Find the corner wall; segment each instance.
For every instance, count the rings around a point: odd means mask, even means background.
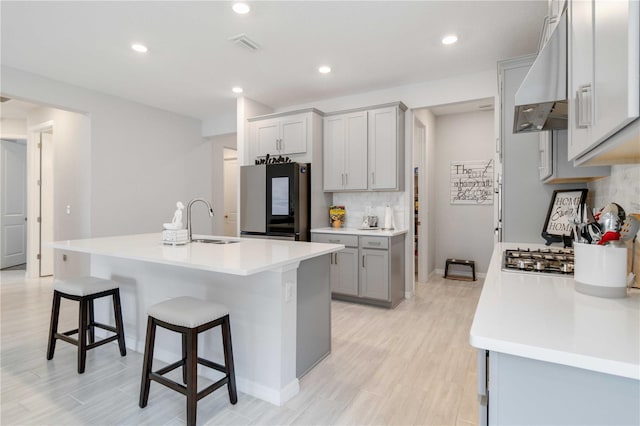
[[[476,272],[486,273],[493,249],[493,205],[450,205],[450,165],[452,161],[477,160],[493,160],[495,147],[494,124],[494,111],[485,111],[439,116],[436,120],[436,137],[435,162],[436,166],[435,211],[435,222],[439,225],[435,231],[435,268],[444,270],[446,258],[455,258],[471,260],[476,261]],[[494,193],[494,204],[499,201]]]

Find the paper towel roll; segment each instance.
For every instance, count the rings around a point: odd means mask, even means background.
[[[389,206],[387,205],[385,209],[384,224],[384,229],[394,229],[395,227],[393,212],[393,209]]]

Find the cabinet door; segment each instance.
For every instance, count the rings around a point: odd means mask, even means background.
[[[255,122],[255,146],[257,146],[257,156],[264,156],[267,154],[273,155],[278,153],[278,142],[280,137],[279,124],[275,118],[267,120]]]
[[[344,188],[350,190],[362,190],[367,189],[367,134],[368,130],[367,125],[367,112],[363,111],[345,115],[346,135],[345,158],[345,183]]]
[[[572,160],[592,146],[591,127],[593,119],[593,18],[593,1],[574,1],[569,3],[568,58],[568,129],[569,133],[568,148],[568,160]]]
[[[358,296],[358,249],[354,248],[346,248],[334,254],[334,262],[331,269],[331,286],[332,292],[337,293],[355,296]]]
[[[281,141],[279,147],[279,154],[290,154],[305,153],[307,150],[307,115],[299,115],[282,119],[280,122],[280,137]]]
[[[372,110],[368,112],[368,124],[369,132],[368,157],[369,171],[368,175],[369,189],[397,189],[397,129],[396,108],[392,107],[376,110]]]
[[[374,299],[385,300],[389,300],[389,276],[388,251],[384,250],[366,249],[360,249],[360,296]]]
[[[346,119],[343,115],[324,117],[323,140],[323,185],[324,191],[334,191],[344,189],[345,149],[345,125]]]
[[[636,0],[631,1],[595,1],[593,6],[594,38],[594,119],[592,138],[598,142],[603,141],[640,115],[640,77],[639,73],[640,51],[640,3]]]

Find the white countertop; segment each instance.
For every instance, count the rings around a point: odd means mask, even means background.
[[[390,237],[399,235],[407,233],[407,230],[393,230],[371,229],[347,228],[337,228],[327,227],[325,228],[317,228],[311,229],[310,233],[320,233],[337,234],[352,235],[375,236],[383,236]]]
[[[507,248],[516,248],[518,244],[502,243],[495,247],[470,333],[470,342],[473,347],[544,361],[640,380],[640,292],[634,290],[630,296],[620,299],[609,299],[586,295],[574,291],[574,278],[501,271],[503,251]],[[537,246],[529,244],[520,244],[520,248]]]
[[[193,238],[208,238],[226,240],[239,240],[239,243],[229,244],[192,243],[181,246],[162,245],[160,233],[61,241],[45,244],[53,248],[99,255],[157,263],[237,275],[249,275],[273,269],[343,249],[344,245],[249,238],[235,238],[212,236],[194,236]]]

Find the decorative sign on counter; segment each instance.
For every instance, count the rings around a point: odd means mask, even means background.
[[[493,171],[494,169],[493,160],[466,161],[452,161],[450,168],[450,204],[481,205],[492,205],[494,192],[493,187]]]
[[[542,233],[542,237],[546,240],[546,246],[554,242],[563,242],[568,245],[573,232],[573,227],[569,220],[575,213],[580,205],[585,203],[588,189],[571,189],[567,190],[555,190],[552,195]],[[565,241],[569,238],[569,242]]]

